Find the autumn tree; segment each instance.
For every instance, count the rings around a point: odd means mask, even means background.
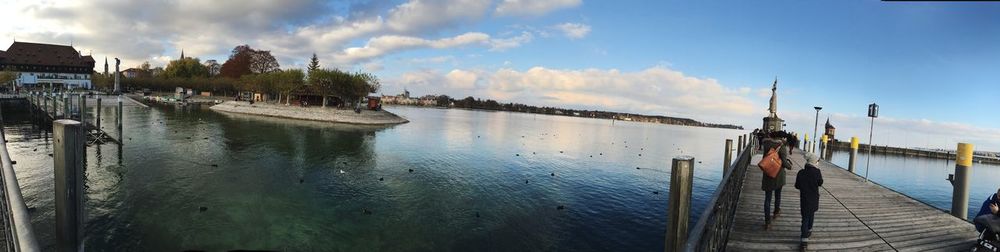
[[[8,67],[1,71],[0,72],[0,85],[5,84],[9,84],[11,83],[18,78],[18,74],[13,66],[8,66]]]
[[[220,68],[220,75],[231,78],[239,78],[244,75],[255,73],[264,73],[278,71],[280,66],[277,61],[270,53],[270,51],[260,50],[256,50],[247,45],[240,45],[233,49],[229,58]]]
[[[169,78],[181,78],[204,77],[208,77],[208,70],[201,64],[199,59],[197,58],[186,57],[186,58],[175,60],[170,62],[164,71],[164,75]]]

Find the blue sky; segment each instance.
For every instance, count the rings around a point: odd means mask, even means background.
[[[272,50],[284,68],[301,68],[315,51],[324,66],[374,72],[383,80],[383,94],[397,94],[405,88],[416,94],[444,94],[461,97],[469,95],[519,103],[688,117],[700,120],[757,127],[765,112],[770,84],[777,75],[779,82],[779,114],[787,120],[791,131],[811,133],[815,106],[823,106],[821,122],[829,116],[839,130],[838,138],[867,135],[866,105],[874,101],[881,105],[881,117],[876,122],[876,144],[952,149],[957,141],[977,143],[981,149],[1000,150],[1000,117],[996,116],[1000,98],[1000,3],[964,2],[796,1],[613,1],[557,0],[548,1],[478,0],[341,1],[333,2],[303,0],[267,2],[177,0],[136,3],[125,1],[6,1],[0,13],[0,45],[14,40],[69,44],[100,59],[107,56],[124,58],[125,68],[147,61],[163,66],[183,49],[188,56],[224,61],[233,46],[246,43],[256,48]]]

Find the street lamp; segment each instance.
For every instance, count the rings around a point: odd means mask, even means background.
[[[873,130],[874,120],[878,115],[878,105],[875,103],[873,103],[868,105],[868,115],[871,119],[870,134],[869,141],[868,156],[867,154],[866,168],[865,181],[868,182],[868,171],[870,171],[870,161],[872,153],[872,142]]]
[[[818,106],[814,107],[814,108],[816,111],[816,118],[814,124],[814,133],[812,141],[811,140],[812,144],[809,148],[810,148],[810,152],[815,152],[816,138],[818,127],[818,114],[822,107]]]

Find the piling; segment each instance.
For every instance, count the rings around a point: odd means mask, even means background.
[[[731,165],[732,157],[732,148],[733,140],[731,139],[726,139],[725,142],[724,162],[723,167],[723,178],[729,171],[729,169]]]
[[[959,143],[957,147],[955,162],[956,160],[955,173],[949,175],[948,179],[951,183],[953,187],[953,193],[951,214],[963,220],[968,220],[969,183],[970,170],[972,164],[974,148],[973,144],[963,143]]]
[[[850,172],[853,174],[857,174],[855,173],[856,163],[857,154],[859,147],[859,141],[857,137],[852,137],[851,139],[850,152],[848,170]]]
[[[665,251],[682,251],[683,247],[686,242],[688,235],[688,227],[690,212],[693,178],[693,170],[694,158],[689,156],[673,157],[672,165],[668,218],[668,224],[665,245]]]
[[[826,159],[826,153],[828,141],[827,135],[824,134],[820,139],[819,146],[819,157],[823,159]]]
[[[100,96],[97,96],[95,109],[96,119],[95,126],[99,132],[101,129],[101,109],[102,105],[101,98]]]
[[[124,142],[122,138],[123,134],[123,106],[122,99],[121,95],[118,96],[117,119],[118,140],[120,144]]]
[[[738,135],[737,146],[737,153],[741,153],[742,151],[743,142],[744,140],[742,135],[740,135],[739,137]],[[730,148],[727,148],[727,153],[729,149]],[[728,161],[727,164],[729,163]],[[728,138],[727,140],[729,140]]]
[[[82,94],[78,97],[80,97],[79,102],[79,121],[85,125],[86,125],[85,110],[86,112],[86,96]],[[86,129],[83,131],[86,132]],[[86,126],[83,127],[86,128]]]
[[[72,119],[70,109],[70,97],[69,99],[68,95],[64,94],[63,99],[63,117],[61,118],[68,119]]]
[[[84,183],[83,161],[85,144],[81,137],[82,124],[77,121],[63,119],[53,122],[54,146],[53,158],[54,162],[55,196],[56,239],[58,251],[82,251],[84,219],[84,207],[83,203]]]

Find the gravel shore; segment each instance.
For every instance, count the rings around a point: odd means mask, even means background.
[[[256,115],[305,120],[320,121],[342,123],[372,125],[401,124],[409,121],[392,113],[383,110],[381,111],[364,110],[359,114],[351,110],[338,109],[332,108],[289,106],[275,104],[257,103],[252,105],[247,102],[227,101],[220,104],[215,105],[209,108],[216,111],[244,114]]]

